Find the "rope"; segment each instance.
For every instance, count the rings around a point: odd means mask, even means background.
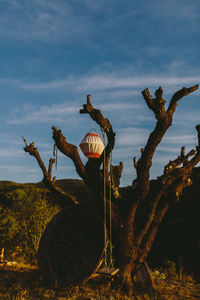
[[[56,169],[57,171],[57,167],[58,155],[58,149],[55,143],[54,145],[53,152],[53,156],[56,157]]]
[[[107,233],[107,222],[106,218],[107,216],[106,189],[106,157],[105,148],[104,149],[104,162],[103,166],[104,186],[104,267],[114,268],[113,267],[113,256],[112,249],[113,251],[112,240],[112,186],[113,182],[112,157],[112,152],[111,150],[109,164],[110,165],[109,184],[109,238],[108,240]],[[101,129],[103,134],[104,146],[105,146],[105,133],[103,129]],[[109,265],[108,262],[108,258],[109,260]]]
[[[104,266],[107,267],[107,248],[108,244],[106,230],[107,232],[106,212],[107,214],[106,207],[106,158],[105,147],[104,150],[104,163],[103,168],[104,184]],[[102,128],[103,139],[104,141],[104,147],[105,145],[105,133]]]
[[[112,152],[111,150],[110,157],[110,172],[109,189],[110,193],[109,202],[109,213],[110,211],[109,219],[110,225],[109,232],[110,230],[109,240],[109,244],[110,258],[109,267],[112,267],[113,269],[113,265],[112,250],[113,249],[112,242],[112,182],[113,184],[112,175]]]

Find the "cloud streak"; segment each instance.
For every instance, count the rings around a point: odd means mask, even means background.
[[[43,123],[52,122],[52,121],[61,123],[77,122],[78,120],[79,111],[81,107],[77,102],[62,102],[64,103],[49,105],[45,105],[37,107],[32,105],[28,105],[26,104],[21,108],[16,107],[11,111],[9,116],[7,120],[7,124],[14,125],[26,124],[35,122],[39,123]],[[119,112],[126,111],[126,112],[131,110],[135,111],[143,107],[139,104],[135,103],[123,102],[124,103],[119,102],[109,103],[105,103],[99,104],[97,108],[105,112],[115,111]]]
[[[101,75],[86,76],[77,78],[71,76],[67,78],[63,79],[56,80],[45,83],[27,83],[23,82],[11,81],[11,85],[13,83],[19,87],[23,89],[40,91],[44,90],[64,89],[75,89],[81,91],[94,90],[98,91],[99,90],[122,89],[126,89],[146,87],[153,87],[163,85],[167,87],[198,83],[200,80],[200,76],[174,77],[169,75],[167,76],[158,75],[138,76],[127,76],[119,77],[116,73],[115,75],[109,74]],[[120,74],[120,72],[117,73]]]
[[[60,123],[64,122],[68,119],[66,118],[71,118],[77,112],[79,108],[76,103],[73,103],[65,102],[59,105],[55,104],[49,106],[45,105],[44,105],[40,107],[28,106],[24,105],[23,109],[15,108],[12,112],[11,110],[11,114],[7,120],[7,124],[16,124],[14,125],[33,123],[31,122],[36,122],[43,123],[53,121],[51,120],[62,122]]]

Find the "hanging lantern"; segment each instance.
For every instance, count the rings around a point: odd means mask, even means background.
[[[95,159],[99,158],[103,151],[105,147],[98,134],[94,133],[87,133],[80,144],[81,145],[79,145],[83,153],[87,158],[91,159]]]

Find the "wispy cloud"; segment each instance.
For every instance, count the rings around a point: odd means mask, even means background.
[[[47,82],[26,82],[22,80],[16,79],[1,78],[0,83],[10,85],[16,88],[32,91],[38,92],[45,91],[43,92],[66,90],[64,91],[83,92],[95,92],[97,96],[109,97],[116,98],[129,97],[137,95],[140,95],[142,88],[147,88],[154,89],[160,86],[168,89],[164,90],[164,94],[172,93],[181,88],[185,85],[193,85],[200,82],[200,76],[185,76],[187,77],[179,76],[175,77],[168,74],[160,75],[162,74],[154,75],[123,75],[122,78],[119,74],[124,73],[120,70],[119,72],[102,74],[96,74],[81,76],[82,77],[68,76],[67,78],[59,79]],[[194,93],[194,94],[198,94],[198,91]]]
[[[174,145],[180,144],[184,145],[185,144],[194,144],[196,141],[196,136],[194,135],[186,135],[182,134],[184,135],[174,135],[165,137],[164,141],[166,142],[164,143],[172,144],[176,144]]]
[[[78,117],[81,106],[76,102],[65,102],[57,104],[49,105],[43,105],[38,107],[28,104],[24,104],[23,108],[17,107],[13,108],[7,120],[7,124],[26,124],[35,122],[40,123],[52,122],[57,122],[65,124],[72,122],[78,122]],[[116,112],[121,114],[121,121],[123,117],[121,112],[124,112],[126,120],[128,118],[127,114],[131,111],[137,111],[143,109],[143,107],[140,103],[120,102],[111,102],[103,103],[99,103],[97,108],[102,110],[102,112]],[[141,115],[141,121],[143,119]],[[115,118],[117,114],[115,113]]]
[[[158,76],[153,75],[147,76],[119,77],[119,75],[115,76],[109,74],[105,75],[96,75],[87,77],[85,76],[80,78],[76,78],[70,77],[65,79],[61,79],[46,83],[18,83],[21,88],[33,90],[43,90],[65,88],[65,89],[70,87],[79,90],[101,90],[125,88],[138,88],[146,86],[149,87],[159,86],[164,84],[166,86],[175,86],[179,85],[181,86],[185,84],[192,84],[200,81],[200,76],[182,77],[174,77],[158,75]]]
[[[0,20],[1,30],[0,34],[1,38],[29,41],[39,40],[43,42],[60,42],[63,40],[67,43],[76,39],[77,35],[81,38],[81,34],[85,36],[90,31],[89,22],[90,21],[87,15],[84,16],[78,13],[74,10],[74,6],[67,2],[61,0],[59,4],[52,0],[46,1],[38,1],[36,0],[29,2],[23,0],[19,1],[9,0],[4,0],[0,3],[5,8],[1,10],[0,15],[1,19]]]
[[[136,146],[140,147],[144,145],[147,140],[148,136],[148,129],[136,128],[132,127],[134,128],[125,128],[121,130],[118,131],[118,135],[116,137],[116,144],[119,146]]]
[[[0,149],[0,157],[3,158],[7,158],[22,157],[23,155],[23,150],[20,151],[19,149],[2,148],[0,148]]]
[[[59,121],[60,123],[64,123],[68,120],[69,121],[78,110],[79,108],[76,103],[72,103],[66,102],[58,105],[56,104],[48,106],[35,107],[31,105],[26,106],[25,104],[23,108],[16,108],[11,111],[11,113],[7,121],[8,124],[25,124],[33,122],[37,122],[41,123],[48,122],[52,122],[53,118],[54,122]]]
[[[178,0],[169,0],[163,3],[163,1],[158,1],[149,5],[149,7],[154,16],[154,17],[159,18],[159,19],[164,17],[168,19],[169,17],[175,19],[175,20],[180,19],[184,20],[185,21],[186,19],[193,20],[197,18],[198,18],[198,12],[197,8],[199,3],[196,1],[189,3],[188,1],[182,0],[181,3],[183,5],[180,5],[180,1]],[[159,13],[161,8],[162,8],[162,15]]]
[[[37,173],[37,169],[27,167],[20,165],[16,165],[12,164],[14,165],[0,165],[0,170],[4,171],[9,173],[11,172],[16,173],[27,173],[25,174],[32,173]]]

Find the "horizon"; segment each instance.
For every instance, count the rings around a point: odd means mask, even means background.
[[[162,85],[164,98],[169,101],[173,94],[184,86],[189,87],[200,82],[200,63],[199,59],[200,39],[200,21],[199,14],[200,2],[195,0],[190,3],[185,0],[149,1],[115,0],[106,1],[78,0],[74,1],[34,0],[28,2],[24,0],[1,0],[0,5],[1,26],[0,35],[1,58],[0,56],[1,70],[0,82],[2,98],[1,104],[0,163],[1,175],[0,180],[28,183],[39,182],[44,178],[35,158],[24,152],[23,135],[28,143],[34,142],[46,166],[53,151],[53,141],[51,131],[53,125],[60,129],[69,142],[78,146],[86,133],[93,128],[100,134],[99,126],[86,115],[80,115],[79,110],[86,101],[86,95],[91,94],[91,103],[96,109],[100,109],[104,116],[109,119],[116,135],[116,143],[113,152],[113,164],[123,161],[124,167],[120,186],[130,185],[136,175],[133,163],[133,156],[139,157],[141,148],[145,146],[146,141],[156,122],[153,114],[147,106],[141,94],[142,89],[148,88],[153,96],[158,87]],[[200,103],[199,89],[180,101],[174,116],[172,125],[158,147],[153,160],[151,171],[151,180],[163,173],[164,166],[179,155],[182,146],[186,146],[186,153],[197,146],[196,124],[200,124]],[[58,169],[53,168],[53,175],[60,179],[80,179],[71,160],[58,152]],[[79,147],[79,152],[84,163],[88,160],[83,156]]]

